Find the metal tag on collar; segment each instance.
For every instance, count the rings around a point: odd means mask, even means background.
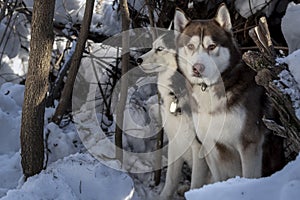
[[[177,100],[173,100],[175,101],[172,101],[170,105],[170,109],[169,109],[172,114],[176,113],[177,109],[177,104],[178,106]]]
[[[201,83],[201,90],[204,92],[207,88],[208,87],[206,83]]]

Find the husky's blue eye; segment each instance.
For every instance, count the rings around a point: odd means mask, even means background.
[[[156,51],[163,51],[164,49],[164,47],[161,47],[161,46],[157,48]]]

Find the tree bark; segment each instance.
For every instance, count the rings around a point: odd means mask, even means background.
[[[86,41],[88,37],[90,25],[92,17],[94,5],[94,0],[86,0],[86,4],[85,11],[81,28],[76,47],[70,64],[71,66],[69,71],[67,80],[64,87],[59,104],[53,117],[53,122],[57,124],[60,124],[64,114],[65,114],[67,109],[71,102],[71,97],[76,77],[77,74],[80,66],[82,56],[85,46]]]
[[[53,23],[55,0],[50,0],[46,1],[42,0],[35,0],[33,8],[32,26],[29,61],[29,67],[25,86],[24,103],[22,113],[21,136],[21,162],[24,174],[26,178],[34,175],[38,173],[43,169],[44,155],[43,131],[44,125],[45,100],[48,87],[48,79],[50,68],[50,62],[53,42],[54,40],[53,27]]]
[[[122,140],[122,131],[123,127],[124,113],[127,97],[128,87],[128,83],[126,78],[122,78],[120,79],[121,83],[120,100],[117,109],[116,126],[115,135],[116,153],[116,157],[122,164],[123,160],[123,152],[122,147],[123,149]],[[129,32],[128,32],[130,24],[130,20],[129,11],[128,7],[127,0],[120,0],[121,11],[122,15],[122,56],[121,60],[122,66],[122,77],[126,74],[129,68],[129,61],[130,57],[129,48]]]

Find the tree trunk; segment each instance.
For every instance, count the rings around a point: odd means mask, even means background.
[[[89,30],[93,12],[94,4],[94,0],[86,0],[86,4],[85,11],[81,28],[76,47],[70,64],[71,66],[68,75],[68,77],[61,95],[61,98],[59,104],[53,117],[53,122],[57,124],[60,124],[64,114],[65,114],[67,109],[71,102],[71,97],[75,80],[80,66],[82,56],[85,46],[86,41],[88,37]]]
[[[53,41],[54,41],[53,28],[53,23],[55,0],[50,0],[46,1],[42,0],[35,0],[33,8],[32,27],[30,47],[29,67],[25,86],[24,103],[22,113],[21,136],[21,154],[22,158],[21,162],[24,174],[26,178],[34,175],[38,173],[43,169],[44,153],[43,135],[44,123],[45,101],[46,95],[48,88],[48,79],[50,68],[50,63]]]
[[[122,164],[123,160],[122,132],[123,126],[124,113],[127,97],[128,83],[126,78],[120,79],[121,83],[120,100],[117,109],[116,127],[115,134],[116,153],[116,157]],[[128,31],[130,24],[129,10],[128,7],[127,0],[121,0],[120,2],[122,17],[122,57],[121,61],[122,65],[122,77],[127,73],[129,66],[129,61],[130,57],[129,50],[129,33]]]

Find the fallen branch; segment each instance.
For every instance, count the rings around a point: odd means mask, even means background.
[[[263,86],[266,90],[268,96],[274,108],[279,114],[280,125],[274,121],[267,119],[262,119],[266,125],[270,130],[274,131],[275,134],[285,138],[285,153],[288,160],[289,161],[295,158],[298,154],[300,150],[300,121],[296,116],[294,107],[290,97],[286,94],[284,94],[280,88],[287,88],[284,84],[279,82],[275,83],[274,80],[279,80],[278,76],[281,71],[287,69],[287,66],[282,64],[278,66],[275,66],[275,53],[267,23],[266,18],[261,18],[258,26],[252,28],[249,32],[250,37],[252,38],[258,47],[260,49],[261,53],[249,51],[243,54],[243,59],[247,65],[257,72],[255,79],[257,84]]]

